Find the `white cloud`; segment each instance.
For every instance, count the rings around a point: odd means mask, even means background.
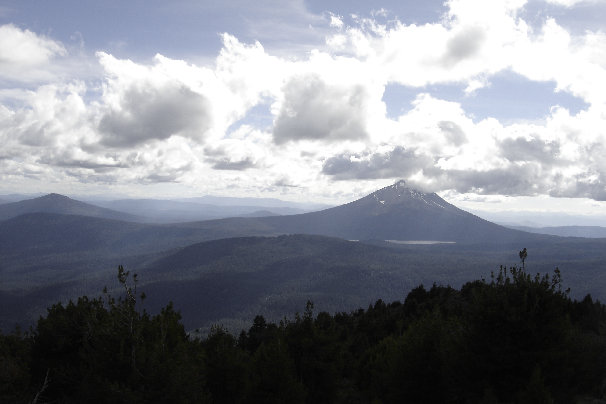
[[[293,78],[284,85],[284,98],[274,125],[274,138],[277,143],[281,143],[303,139],[334,141],[353,140],[363,139],[368,136],[365,121],[368,96],[363,85],[345,86],[327,84],[317,73]]]
[[[432,159],[426,156],[418,154],[413,150],[408,150],[400,146],[396,146],[392,149],[384,152],[378,151],[374,152],[368,151],[362,154],[354,154],[344,153],[329,158],[324,162],[322,172],[327,175],[337,180],[379,179],[386,178],[408,178],[421,171],[433,165]]]
[[[4,147],[0,156],[0,174],[5,178],[38,176],[55,182],[68,177],[85,183],[104,182],[146,184],[176,182],[207,190],[219,184],[256,184],[274,193],[286,188],[338,197],[372,189],[395,178],[405,177],[425,189],[479,194],[544,195],[606,199],[606,133],[601,128],[606,127],[606,38],[602,32],[587,32],[577,36],[565,30],[555,19],[546,19],[540,30],[533,31],[520,16],[525,0],[450,0],[442,20],[423,25],[406,25],[396,20],[382,24],[373,19],[357,17],[351,27],[333,13],[325,24],[334,34],[326,39],[326,48],[314,50],[301,59],[285,58],[270,54],[258,41],[247,45],[230,34],[222,34],[223,46],[213,63],[199,65],[158,55],[148,62],[137,62],[100,52],[96,59],[104,74],[95,81],[53,81],[30,91],[0,91],[0,139]],[[554,81],[558,90],[583,98],[590,106],[574,116],[564,108],[554,106],[548,116],[534,122],[504,123],[495,118],[477,120],[457,102],[428,90],[429,86],[458,84],[470,98],[496,74],[507,69],[534,81]],[[25,80],[29,77],[53,77],[45,68],[54,58],[68,55],[60,43],[12,26],[0,27],[42,51],[2,58],[4,79]],[[419,91],[410,108],[395,119],[388,118],[382,97],[385,86],[396,83]],[[255,127],[246,115],[257,105],[270,106],[269,127]],[[2,55],[11,47],[0,40]]]
[[[123,91],[118,108],[112,108],[103,114],[99,123],[99,129],[103,137],[101,143],[106,146],[117,147],[131,147],[152,139],[163,140],[175,135],[196,138],[201,138],[212,124],[209,99],[176,82],[167,83],[160,87],[154,86],[147,83],[138,83]]]
[[[544,0],[548,3],[566,7],[570,8],[581,2],[588,1],[586,0]]]
[[[330,26],[334,28],[342,28],[344,24],[343,20],[341,16],[330,13]]]
[[[0,26],[0,78],[11,80],[26,82],[32,82],[51,79],[54,75],[51,68],[49,68],[49,64],[55,57],[66,56],[67,52],[64,46],[59,42],[36,34],[28,30],[23,30],[11,24]]]

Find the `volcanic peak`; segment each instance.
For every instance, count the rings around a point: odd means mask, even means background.
[[[448,203],[434,193],[428,194],[406,186],[406,182],[404,180],[400,180],[391,185],[374,192],[367,197],[373,199],[377,203],[384,206],[417,203],[426,204],[435,207],[445,209]]]

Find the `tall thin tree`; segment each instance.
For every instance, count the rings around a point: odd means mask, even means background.
[[[527,250],[526,248],[522,248],[524,249],[519,252],[519,256],[522,262],[522,269],[525,270],[525,260],[527,257]]]

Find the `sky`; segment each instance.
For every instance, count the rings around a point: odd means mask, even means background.
[[[60,1],[2,0],[0,10],[0,194],[50,192],[72,195],[110,195],[136,197],[183,197],[209,195],[275,197],[287,200],[336,204],[347,202],[401,179],[424,192],[437,192],[454,205],[474,211],[520,211],[554,212],[606,217],[606,0],[518,0],[378,1],[230,0],[218,2],[202,0]]]

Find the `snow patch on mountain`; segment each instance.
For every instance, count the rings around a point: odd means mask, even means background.
[[[405,180],[400,180],[395,183],[382,189],[376,191],[368,196],[372,197],[378,205],[387,206],[404,203],[407,201],[416,200],[424,204],[443,209],[448,208],[442,202],[441,198],[435,194],[427,194],[417,190],[407,187]]]

